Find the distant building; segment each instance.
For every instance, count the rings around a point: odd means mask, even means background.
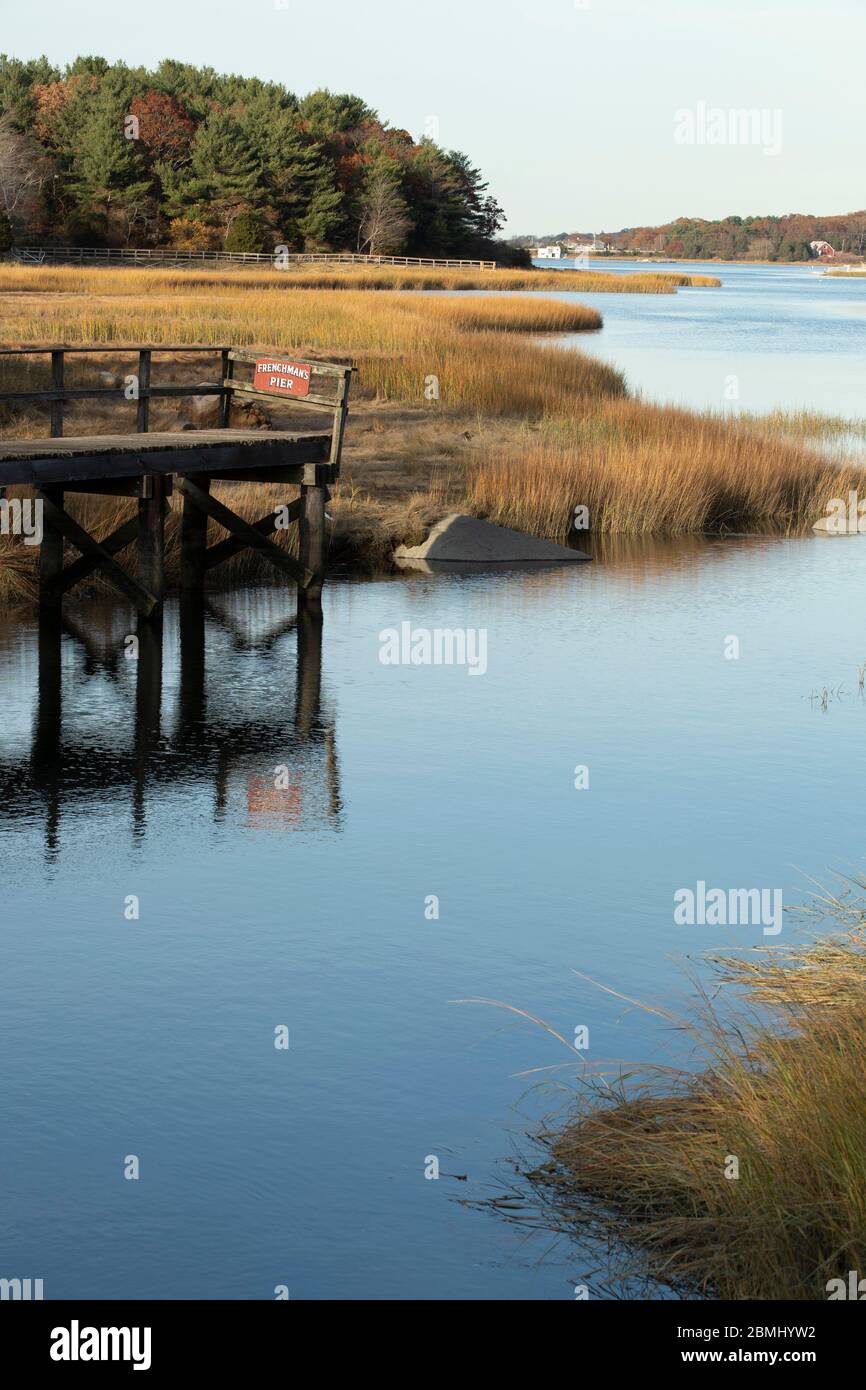
[[[810,242],[810,249],[813,255],[818,258],[831,258],[835,256],[835,251],[831,244],[825,240],[818,239]]]
[[[561,246],[557,244],[542,246],[532,248],[530,253],[533,258],[538,259],[559,259],[562,255],[562,250]]]

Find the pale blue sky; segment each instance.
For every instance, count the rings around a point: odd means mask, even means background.
[[[0,49],[22,58],[44,52],[58,64],[84,52],[146,65],[170,57],[282,82],[300,95],[319,86],[358,93],[386,119],[418,136],[435,116],[441,143],[463,149],[485,172],[509,215],[508,233],[596,230],[667,221],[681,214],[713,218],[730,213],[843,212],[866,206],[863,173],[863,55],[866,50],[866,0],[499,0],[176,0],[0,0]],[[781,113],[781,153],[767,156],[760,145],[683,145],[674,141],[675,111],[696,110],[701,101],[709,108],[758,108]]]

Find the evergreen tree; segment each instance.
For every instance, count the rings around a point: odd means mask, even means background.
[[[167,194],[167,210],[170,215],[185,215],[192,219],[219,226],[225,232],[239,212],[255,205],[262,177],[261,164],[238,122],[226,113],[214,112],[198,129],[193,143],[190,168],[171,179]]]
[[[304,250],[330,250],[332,244],[331,240],[343,217],[343,194],[334,185],[333,169],[323,162],[319,166],[306,212],[298,221],[298,229],[304,241]]]

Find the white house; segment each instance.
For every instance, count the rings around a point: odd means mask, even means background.
[[[562,249],[560,245],[556,244],[536,247],[531,250],[531,257],[538,259],[559,259],[562,255]]]

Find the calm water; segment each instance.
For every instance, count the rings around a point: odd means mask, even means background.
[[[599,553],[594,564],[548,573],[408,578],[326,586],[324,628],[294,626],[292,596],[268,589],[216,597],[199,613],[168,608],[162,644],[143,642],[137,662],[123,656],[133,619],[122,607],[70,603],[64,631],[0,619],[0,834],[4,865],[0,949],[0,1109],[2,1113],[2,1277],[43,1277],[46,1296],[268,1298],[284,1283],[294,1298],[566,1298],[604,1264],[602,1251],[523,1235],[469,1202],[496,1194],[541,1116],[567,1105],[570,1070],[519,1074],[569,1061],[549,1034],[468,998],[498,999],[538,1015],[565,1034],[589,1026],[588,1060],[692,1062],[681,1036],[576,979],[574,969],[644,1001],[685,1006],[704,949],[762,941],[760,930],[674,926],[673,893],[694,884],[782,888],[789,906],[807,899],[811,881],[861,866],[866,714],[856,670],[866,658],[866,549],[858,539],[806,539],[633,544]],[[689,334],[723,332],[713,290],[664,299],[604,297],[608,339],[656,340],[659,356],[688,356]],[[485,629],[489,668],[383,666],[379,633],[407,621],[415,627]],[[866,289],[774,271],[784,282],[756,342],[798,290],[849,310],[825,315],[812,343],[813,382],[845,378],[857,354],[819,346],[834,332],[847,344]],[[780,382],[796,353],[765,346]],[[816,389],[800,403],[841,410]],[[589,767],[589,790],[574,790],[575,766]],[[139,1181],[122,1176],[129,1155],[140,1160]],[[824,710],[812,693],[844,687]],[[729,636],[740,639],[739,661],[724,659]],[[440,1180],[424,1179],[430,1155],[439,1158]],[[289,1050],[273,1047],[280,1026],[289,1029]],[[440,901],[438,921],[424,915],[431,894]]]
[[[853,597],[866,584],[866,550],[854,539],[663,545],[560,573],[328,586],[323,644],[290,628],[290,599],[268,591],[215,600],[203,623],[166,619],[160,703],[154,652],[117,659],[129,622],[120,610],[76,612],[59,645],[31,625],[2,627],[4,888],[0,1004],[4,1267],[46,1279],[46,1295],[267,1297],[283,1282],[295,1297],[563,1297],[598,1262],[594,1252],[523,1244],[514,1230],[453,1200],[488,1195],[508,1174],[502,1163],[537,1114],[563,1103],[562,1095],[529,1095],[517,1071],[561,1063],[565,1055],[547,1035],[461,998],[494,997],[539,1014],[567,1035],[587,1023],[591,1058],[687,1060],[676,1036],[579,982],[572,968],[649,1001],[686,997],[682,957],[713,945],[758,941],[759,930],[674,927],[672,892],[696,882],[783,887],[787,903],[802,901],[815,878],[860,860],[866,709],[856,692],[866,633]],[[379,663],[379,631],[408,619],[416,626],[486,627],[490,668],[476,679],[463,668],[389,667]],[[823,712],[810,693],[843,681],[848,694]],[[469,1182],[422,1176],[427,1155]],[[573,790],[576,764],[590,767],[590,790]],[[141,1180],[124,1181],[122,1162],[138,1155]],[[724,639],[740,636],[740,661],[724,660]],[[290,1050],[273,1049],[276,1026],[289,1026]],[[427,895],[440,897],[439,921],[424,920]],[[288,790],[273,791],[274,767],[288,767]],[[130,894],[140,898],[139,920],[123,915]]]
[[[866,280],[824,276],[813,265],[789,266],[721,265],[679,262],[659,265],[660,270],[714,275],[722,280],[721,288],[682,289],[674,296],[587,294],[555,296],[595,305],[604,318],[604,327],[598,334],[579,334],[563,343],[600,356],[624,370],[630,387],[650,399],[722,411],[739,410],[762,412],[779,407],[789,410],[810,409],[851,418],[863,418],[866,375]],[[598,269],[652,272],[656,266],[600,261]]]

